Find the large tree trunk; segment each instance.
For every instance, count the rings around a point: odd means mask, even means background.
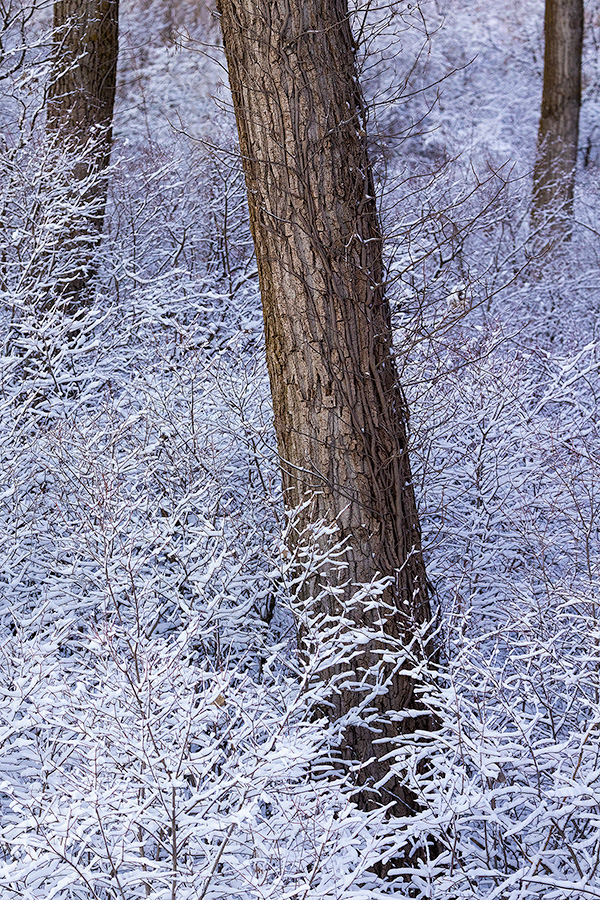
[[[338,524],[337,539],[345,542],[344,571],[333,565],[305,587],[305,599],[314,598],[327,582],[334,591],[321,593],[322,611],[334,617],[348,613],[357,585],[387,577],[388,585],[376,604],[362,604],[350,612],[356,622],[380,633],[348,663],[327,669],[325,677],[343,676],[344,685],[332,692],[328,713],[336,721],[355,708],[367,683],[384,674],[387,688],[371,703],[375,718],[371,729],[356,723],[345,730],[343,755],[365,763],[358,779],[362,805],[393,802],[395,813],[404,814],[414,806],[414,799],[398,778],[390,777],[389,762],[383,759],[398,736],[430,725],[428,718],[392,715],[417,707],[413,678],[399,673],[393,660],[382,664],[381,649],[395,642],[411,643],[415,627],[430,620],[428,588],[422,556],[420,531],[407,450],[407,411],[392,353],[390,313],[383,286],[382,242],[366,145],[365,119],[346,0],[218,0],[248,192],[250,217],[258,264],[264,316],[267,355],[285,500],[291,509],[304,505],[295,519],[297,536],[317,520]]]
[[[105,173],[110,161],[118,50],[118,0],[55,0],[53,29],[54,51],[47,106],[47,128],[49,136],[62,148],[67,149],[80,158],[74,169],[75,180],[82,186],[76,205],[88,211],[67,227],[67,233],[60,238],[61,250],[76,258],[74,271],[64,276],[60,296],[66,308],[75,312],[87,283],[92,263],[94,246],[102,232],[108,185]]]
[[[532,228],[539,233],[538,245],[543,250],[553,242],[569,235],[571,226],[579,128],[579,117],[581,97],[581,75],[584,13],[583,0],[546,0],[545,15],[545,48],[543,93],[534,176],[532,212]]]

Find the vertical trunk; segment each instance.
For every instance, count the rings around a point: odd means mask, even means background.
[[[583,35],[583,0],[546,0],[545,17],[545,47],[543,92],[534,175],[532,213],[532,227],[540,233],[540,245],[542,250],[555,240],[568,236],[571,225],[579,127],[579,114],[581,98],[581,70]]]
[[[365,763],[360,776],[362,805],[393,802],[396,813],[405,814],[415,802],[400,780],[391,777],[385,756],[398,736],[429,724],[427,718],[394,717],[393,712],[415,708],[414,681],[380,659],[388,639],[410,643],[414,626],[430,620],[428,588],[421,551],[420,531],[407,452],[407,412],[392,353],[390,311],[383,290],[382,243],[367,152],[364,116],[346,0],[218,0],[248,192],[251,226],[257,255],[264,316],[267,357],[286,504],[293,509],[309,499],[297,521],[298,534],[315,520],[338,524],[337,538],[345,541],[344,572],[334,566],[322,577],[335,589],[321,611],[337,617],[347,608],[358,585],[379,577],[388,578],[388,586],[377,604],[365,604],[352,613],[356,620],[381,634],[343,667],[331,667],[326,676],[343,674],[347,687],[332,694],[329,714],[336,720],[352,710],[377,667],[386,680],[386,690],[373,701],[373,730],[359,724],[346,728],[344,756]],[[310,584],[306,591],[315,596],[322,584]]]
[[[107,167],[110,159],[118,48],[118,0],[55,0],[53,33],[55,46],[52,72],[48,95],[47,122],[50,133],[59,132],[62,139],[68,142],[76,149],[84,148],[93,139],[96,150],[93,166],[99,171]]]
[[[54,52],[47,106],[47,132],[62,147],[82,156],[74,171],[76,181],[87,183],[80,193],[79,203],[89,208],[80,221],[71,224],[60,248],[80,257],[75,264],[76,270],[63,279],[61,298],[67,307],[75,311],[87,283],[93,255],[93,247],[102,231],[107,194],[107,179],[104,173],[110,161],[118,49],[118,0],[54,0]]]

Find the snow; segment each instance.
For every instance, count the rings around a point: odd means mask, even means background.
[[[599,611],[600,513],[598,205],[599,11],[596,0],[586,4],[585,74],[574,238],[537,272],[528,265],[528,208],[541,85],[543,3],[426,0],[420,5],[370,4],[365,29],[363,82],[372,106],[370,139],[387,241],[388,293],[393,309],[398,364],[411,409],[411,452],[430,577],[440,605],[440,662],[422,668],[421,702],[437,713],[439,729],[390,749],[393,764],[420,800],[417,814],[400,820],[356,808],[352,771],[331,762],[342,726],[368,720],[379,684],[360,682],[361,700],[345,724],[325,721],[322,706],[343,681],[322,682],[322,673],[373,638],[348,609],[343,620],[297,604],[296,588],[335,555],[318,544],[336,530],[323,524],[294,558],[281,540],[289,523],[282,511],[257,281],[216,20],[203,3],[126,2],[122,6],[120,76],[106,232],[97,256],[93,301],[75,327],[47,299],[70,270],[69,251],[56,253],[56,242],[86,210],[85,188],[73,188],[73,157],[44,141],[42,107],[48,68],[49,7],[41,6],[25,24],[27,50],[20,68],[0,81],[3,137],[0,200],[0,895],[28,900],[289,900],[375,900],[392,895],[445,900],[565,900],[600,897],[600,628]],[[389,641],[381,658],[411,670],[413,650]],[[6,36],[2,75],[23,46],[18,26]],[[356,604],[376,604],[386,584],[376,579],[356,592]],[[294,621],[301,621],[309,654],[297,654]]]

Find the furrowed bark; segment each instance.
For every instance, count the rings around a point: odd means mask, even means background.
[[[534,231],[538,233],[537,242],[541,251],[571,234],[579,128],[584,9],[582,0],[546,0],[545,15],[545,44],[543,93],[534,172],[531,224]]]
[[[88,183],[77,202],[91,210],[71,226],[68,233],[61,238],[64,250],[79,258],[76,262],[74,271],[63,280],[60,293],[61,301],[69,312],[76,312],[85,290],[93,263],[94,247],[102,232],[107,196],[108,181],[105,173],[110,161],[118,50],[118,0],[55,0],[53,29],[54,51],[47,105],[47,132],[59,147],[81,154],[81,160],[74,166],[75,181]]]
[[[384,672],[388,688],[371,703],[378,720],[370,727],[355,724],[345,730],[343,756],[364,763],[359,777],[361,806],[392,802],[394,813],[405,814],[415,807],[415,800],[383,758],[403,734],[432,725],[427,716],[389,717],[417,706],[414,678],[397,672],[393,662],[381,663],[381,652],[390,639],[410,644],[415,627],[431,620],[430,598],[421,549],[421,537],[407,449],[407,409],[393,358],[390,313],[383,286],[382,240],[367,149],[365,119],[346,0],[218,0],[245,173],[263,306],[267,356],[285,500],[290,509],[300,507],[292,543],[314,522],[338,523],[336,539],[344,541],[344,571],[334,565],[304,587],[306,599],[317,596],[325,581],[340,592],[322,600],[323,612],[337,617],[349,608],[356,586],[382,577],[390,580],[378,603],[352,612],[357,622],[380,632],[349,664],[329,668],[324,677],[343,676],[347,686],[331,694],[328,714],[336,721],[357,706],[361,681],[369,682],[368,670]]]

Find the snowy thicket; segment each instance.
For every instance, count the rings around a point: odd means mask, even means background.
[[[287,558],[262,343],[260,300],[215,20],[201,1],[128,0],[122,7],[120,77],[106,234],[96,253],[93,302],[77,320],[61,315],[51,300],[78,247],[60,242],[86,211],[86,185],[70,176],[77,161],[44,140],[43,101],[47,77],[49,8],[7,3],[1,60],[0,317],[0,897],[56,900],[371,900],[390,895],[451,900],[600,899],[600,521],[598,168],[600,7],[587,2],[585,76],[575,238],[541,266],[529,260],[528,209],[543,61],[543,2],[446,0],[370,5],[364,28],[363,83],[373,104],[371,138],[388,244],[389,294],[395,317],[399,367],[411,407],[412,451],[429,571],[439,604],[440,665],[423,674],[423,700],[437,712],[438,732],[398,747],[395,763],[422,802],[416,816],[399,821],[356,809],[348,776],[329,761],[336,734],[318,713],[327,689],[316,676],[328,660],[365,638],[358,629],[314,622],[294,601],[294,580],[320,564],[315,541],[298,561]],[[297,656],[295,617],[303,616],[311,657]],[[410,664],[410,648],[397,648],[398,665]]]

